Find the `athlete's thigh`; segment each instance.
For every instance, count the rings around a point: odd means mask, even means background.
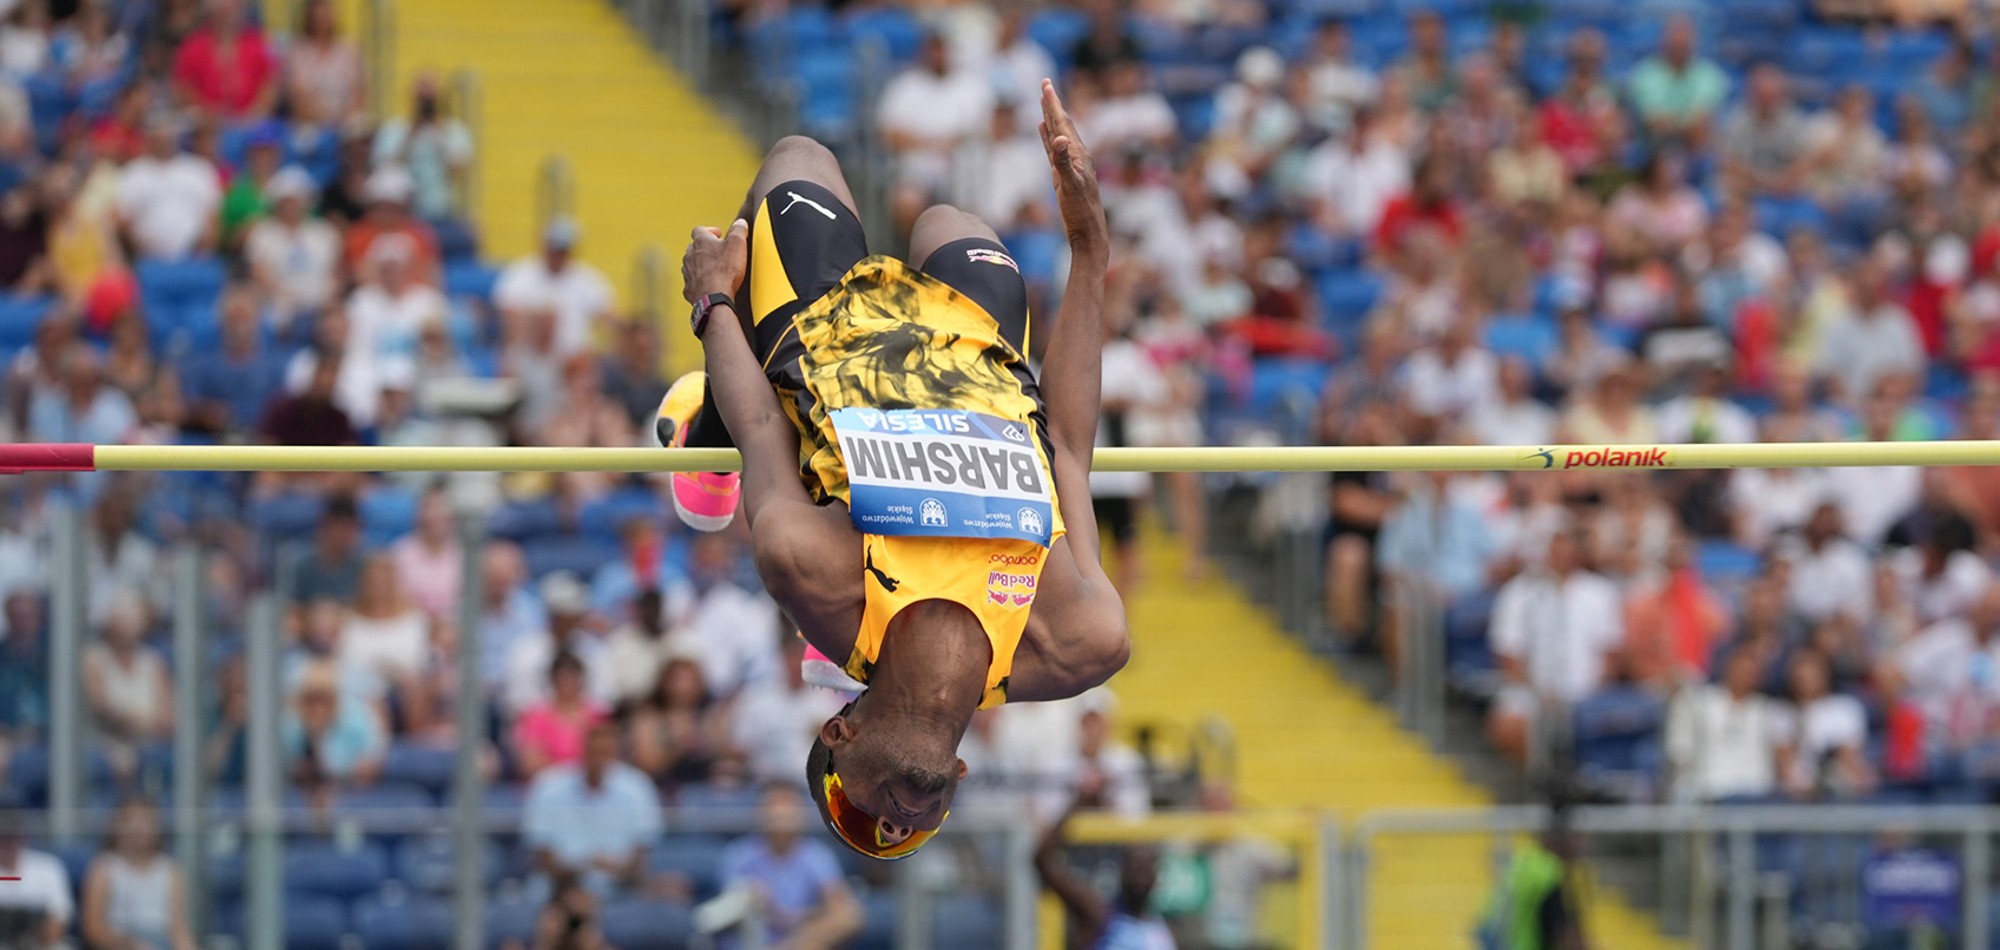
[[[867,255],[866,239],[858,216],[830,187],[817,181],[800,179],[779,182],[763,195],[751,218],[750,249],[743,297],[756,355],[769,366],[773,352],[788,338],[795,340],[792,316],[836,287],[847,272]]]
[[[990,226],[977,216],[942,204],[923,213],[913,229],[911,240],[911,264],[977,303],[999,324],[1002,337],[1020,353],[1027,354],[1029,318],[1027,289],[1018,266]]]

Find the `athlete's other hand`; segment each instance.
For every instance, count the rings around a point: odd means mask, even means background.
[[[712,227],[698,227],[693,230],[690,243],[684,253],[681,266],[684,296],[689,303],[712,293],[736,294],[747,268],[747,247],[748,223],[739,217],[725,232]]]
[[[1050,163],[1061,216],[1072,249],[1108,250],[1107,228],[1099,196],[1099,186],[1094,163],[1056,91],[1052,80],[1044,78],[1042,85],[1040,134]]]

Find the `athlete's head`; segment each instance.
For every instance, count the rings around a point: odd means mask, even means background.
[[[961,729],[923,722],[911,717],[870,714],[865,692],[823,725],[809,755],[806,769],[808,787],[829,830],[854,850],[881,859],[906,857],[928,842],[945,820],[958,784],[968,770],[954,749]]]

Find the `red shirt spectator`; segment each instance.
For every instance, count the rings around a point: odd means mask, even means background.
[[[187,37],[175,53],[171,77],[177,93],[195,107],[228,120],[266,117],[271,111],[275,97],[279,62],[259,30],[244,23],[239,0],[223,0],[212,5],[210,22]]]
[[[397,234],[408,236],[417,248],[411,263],[412,272],[419,280],[434,285],[438,283],[439,252],[436,237],[429,226],[410,212],[409,205],[415,189],[407,172],[396,166],[385,166],[371,174],[364,189],[368,207],[362,218],[348,227],[342,257],[349,273],[359,279],[374,243],[381,237]]]
[[[1414,230],[1424,227],[1439,232],[1449,244],[1455,245],[1462,235],[1462,223],[1456,204],[1450,196],[1446,179],[1448,173],[1442,163],[1426,158],[1418,162],[1413,174],[1413,183],[1410,191],[1391,200],[1384,209],[1374,235],[1377,249],[1393,253],[1398,250]]]

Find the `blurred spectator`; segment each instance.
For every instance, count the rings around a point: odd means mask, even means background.
[[[2000,584],[1989,584],[1968,612],[1932,623],[1893,651],[1880,672],[1890,693],[1909,696],[1924,715],[1934,756],[1954,756],[1990,736],[1996,711],[2000,709],[2000,676],[1995,673],[2000,656]]]
[[[70,877],[63,862],[54,855],[27,847],[27,832],[22,819],[0,811],[0,876],[11,878],[0,890],[0,943],[27,948],[62,947],[75,914]]]
[[[130,39],[114,20],[107,3],[100,0],[83,0],[55,35],[51,49],[56,66],[71,88],[82,90],[118,79],[131,57]]]
[[[95,739],[109,758],[115,773],[128,781],[137,775],[140,755],[150,746],[167,741],[172,735],[174,715],[173,689],[165,661],[155,649],[143,643],[149,615],[143,598],[128,591],[113,595],[98,638],[85,646],[82,658],[83,683]]]
[[[839,712],[844,699],[832,691],[809,686],[803,681],[801,663],[804,657],[804,640],[799,636],[784,636],[776,675],[747,684],[735,699],[730,721],[730,745],[743,753],[751,780],[762,782],[792,782],[808,753],[820,726]]]
[[[11,750],[23,744],[38,742],[48,723],[51,711],[47,655],[47,618],[41,595],[32,588],[14,588],[4,595],[4,626],[0,626],[0,770],[4,770],[5,762]]]
[[[1498,361],[1495,377],[1495,388],[1488,398],[1472,408],[1465,418],[1466,431],[1480,444],[1497,445],[1547,444],[1553,440],[1556,419],[1554,411],[1533,396],[1534,372],[1521,358],[1510,356]]]
[[[288,335],[297,320],[317,314],[333,303],[340,263],[341,237],[336,227],[310,213],[316,190],[310,175],[297,166],[287,166],[273,175],[263,190],[272,212],[251,224],[244,238],[244,253],[254,285],[269,300],[273,323],[280,333]]]
[[[276,123],[264,123],[252,128],[247,138],[243,164],[234,170],[221,199],[218,245],[225,252],[234,255],[241,251],[245,234],[250,226],[270,213],[271,205],[267,190],[275,176],[284,166],[284,128]]]
[[[1460,90],[1458,74],[1450,61],[1447,26],[1442,15],[1434,10],[1418,10],[1410,15],[1407,23],[1409,46],[1406,56],[1392,67],[1392,76],[1406,88],[1413,104],[1425,113],[1436,113],[1457,96]]]
[[[1314,224],[1332,236],[1344,238],[1363,238],[1374,234],[1389,203],[1411,186],[1407,152],[1379,127],[1373,107],[1362,106],[1351,113],[1351,130],[1344,136],[1330,138],[1310,151],[1303,174]]]
[[[610,673],[604,662],[603,641],[583,628],[589,617],[588,593],[579,580],[570,572],[556,571],[541,579],[538,593],[546,612],[546,626],[531,633],[517,634],[507,648],[502,703],[517,714],[541,702],[550,696],[552,662],[561,654],[571,654],[584,668],[584,694],[594,706],[606,707],[614,698]]]
[[[253,292],[240,284],[226,289],[219,301],[220,347],[190,354],[179,375],[189,409],[184,424],[187,429],[222,436],[241,434],[260,420],[265,407],[282,386],[283,365],[265,349]]]
[[[606,711],[585,695],[585,670],[583,662],[574,654],[559,651],[550,662],[547,672],[548,691],[546,697],[521,709],[514,721],[511,739],[516,769],[520,775],[531,778],[550,766],[576,761],[583,756],[587,734],[606,718]]]
[[[1665,739],[1668,759],[1673,768],[1676,801],[1701,801],[1756,799],[1772,795],[1777,787],[1776,745],[1780,735],[1782,713],[1772,702],[1758,691],[1766,656],[1759,648],[1739,647],[1723,657],[1718,682],[1696,685],[1682,691],[1670,705]]]
[[[1080,696],[1076,748],[1068,761],[1055,761],[1037,808],[1042,817],[1060,815],[1071,803],[1080,808],[1106,811],[1128,820],[1143,817],[1153,810],[1146,764],[1137,751],[1114,736],[1113,726],[1116,703],[1108,691],[1101,689]]]
[[[1119,853],[1115,897],[1107,901],[1094,883],[1068,867],[1063,857],[1069,813],[1064,814],[1044,831],[1034,854],[1034,867],[1044,889],[1052,891],[1065,910],[1065,946],[1170,950],[1177,946],[1172,932],[1151,906],[1159,875],[1159,855],[1153,847],[1140,845],[1125,846]]]
[[[1898,101],[1895,137],[1885,154],[1882,168],[1883,180],[1890,188],[1904,193],[1936,191],[1948,184],[1953,173],[1952,160],[1936,140],[1931,116],[1917,100],[1906,98]]]
[[[1551,802],[1547,827],[1531,840],[1517,841],[1475,935],[1479,946],[1515,950],[1542,948],[1549,950],[1573,950],[1594,945],[1588,941],[1576,866],[1580,842],[1568,826],[1567,803],[1559,798]]]
[[[640,591],[632,602],[630,614],[625,621],[612,629],[606,640],[607,663],[614,681],[615,704],[621,711],[648,700],[659,683],[659,674],[670,653],[665,606],[659,590],[650,587]]]
[[[1786,74],[1776,65],[1766,64],[1756,67],[1749,75],[1745,101],[1729,114],[1722,123],[1718,144],[1725,181],[1737,196],[1788,196],[1800,190],[1807,152],[1808,130],[1805,118],[1791,102]]]
[[[187,126],[172,115],[157,115],[146,120],[146,152],[127,163],[117,179],[116,208],[124,233],[140,259],[174,260],[203,254],[215,247],[217,216],[222,194],[219,170],[208,160],[184,150],[179,142]],[[219,0],[224,7],[238,0]]]
[[[488,695],[499,694],[506,682],[507,660],[517,643],[541,634],[547,617],[535,595],[526,588],[526,567],[520,548],[508,541],[487,542],[480,555],[482,572],[479,639],[481,686]]]
[[[1683,535],[1672,542],[1659,569],[1642,575],[1627,591],[1624,601],[1625,642],[1621,650],[1629,680],[1665,695],[1672,694],[1682,683],[1704,679],[1713,650],[1729,634],[1732,623],[1728,603],[1705,581],[1694,559],[1693,541]]]
[[[1097,442],[1100,446],[1134,446],[1132,427],[1137,416],[1168,399],[1167,381],[1142,347],[1131,338],[1130,327],[1119,328],[1107,324],[1102,353],[1104,371]],[[1151,490],[1152,479],[1149,473],[1090,472],[1089,480],[1091,502],[1100,528],[1109,536],[1116,565],[1113,574],[1117,589],[1131,597],[1144,574],[1138,543],[1138,520],[1140,509]]]
[[[1823,501],[1813,510],[1797,543],[1781,546],[1776,553],[1787,564],[1790,579],[1788,602],[1791,610],[1810,623],[1817,623],[1839,615],[1859,623],[1868,617],[1872,608],[1871,567],[1864,549],[1844,534],[1840,509],[1830,501]]]
[[[1677,152],[1662,150],[1651,155],[1638,173],[1636,181],[1620,189],[1611,202],[1606,214],[1607,238],[1627,253],[1676,255],[1708,230],[1709,219],[1708,208],[1699,192],[1686,181],[1685,161]]]
[[[1884,375],[1921,371],[1925,364],[1923,344],[1908,310],[1891,296],[1883,263],[1871,254],[1856,262],[1852,270],[1852,305],[1829,321],[1822,330],[1817,370],[1835,400],[1857,405],[1874,391]]]
[[[1489,733],[1496,747],[1516,763],[1527,761],[1532,729],[1551,724],[1539,717],[1564,717],[1568,706],[1591,695],[1610,681],[1625,634],[1618,590],[1609,580],[1582,567],[1581,537],[1566,529],[1550,538],[1542,564],[1501,585],[1496,596],[1488,638],[1506,684],[1496,697],[1489,717]]]
[[[898,234],[906,234],[924,208],[939,198],[950,183],[952,155],[962,142],[984,128],[992,112],[993,89],[976,71],[955,68],[950,47],[940,33],[926,35],[916,63],[889,80],[880,93],[875,119],[886,146],[896,160],[895,183],[891,201]]]
[[[1795,799],[1807,800],[1864,795],[1874,790],[1876,782],[1875,770],[1867,759],[1867,712],[1854,696],[1830,692],[1830,672],[1827,659],[1812,649],[1802,649],[1792,655],[1788,672],[1790,708],[1781,707],[1776,721],[1777,765],[1785,792]]]
[[[250,22],[242,0],[205,0],[207,12],[204,23],[183,41],[173,56],[172,78],[177,100],[213,118],[233,122],[270,117],[277,100],[280,60],[267,44],[260,29]]]
[[[376,165],[406,168],[412,183],[412,210],[424,219],[435,220],[450,218],[459,213],[459,193],[465,175],[472,162],[474,144],[469,131],[461,121],[445,112],[438,78],[432,73],[420,73],[412,83],[410,115],[384,120],[373,142],[373,155]]]
[[[19,295],[31,296],[44,292],[52,282],[47,237],[49,224],[41,191],[33,182],[24,182],[0,194],[0,287]]]
[[[655,686],[645,700],[629,711],[627,722],[632,765],[666,787],[709,781],[721,760],[729,756],[730,723],[726,708],[711,695],[698,662],[687,654],[670,654],[659,670]]]
[[[523,812],[522,837],[534,854],[534,867],[547,881],[573,877],[596,896],[605,897],[636,883],[645,868],[647,856],[663,831],[659,797],[644,775],[618,758],[618,733],[613,725],[599,724],[589,729],[580,760],[542,769],[529,784]]]
[[[335,308],[323,313],[314,323],[311,344],[297,349],[286,365],[285,389],[296,395],[308,389],[322,353],[340,356],[335,378],[332,399],[358,431],[370,425],[379,412],[384,382],[409,365],[406,359],[380,359],[369,347],[345,309]]]
[[[1917,508],[1923,492],[1922,469],[1908,466],[1838,467],[1829,470],[1829,497],[1839,506],[1843,524],[1857,541],[1870,546],[1879,544],[1900,519]],[[1885,391],[1866,402],[1861,415],[1858,437],[1874,441],[1898,440],[1897,425],[1902,405]]]
[[[131,800],[118,807],[105,838],[104,848],[91,861],[83,884],[81,934],[88,947],[129,949],[134,950],[193,950],[196,944],[190,928],[184,882],[171,857],[162,852],[158,810],[145,800]]]
[[[1348,133],[1355,130],[1353,119],[1356,114],[1371,105],[1377,97],[1379,84],[1373,71],[1353,60],[1351,32],[1346,23],[1335,17],[1326,17],[1314,29],[1312,44],[1306,55],[1304,66],[1309,78],[1310,97],[1305,117],[1311,125],[1333,133]]]
[[[80,442],[100,444],[116,444],[126,441],[139,423],[129,398],[117,389],[105,385],[102,358],[88,347],[70,347],[64,351],[58,368],[60,387],[39,389],[34,392],[28,405],[27,434],[30,439],[47,442]]]
[[[1729,444],[1753,442],[1757,440],[1756,422],[1750,413],[1729,397],[1728,368],[1726,363],[1710,361],[1680,371],[1692,378],[1690,391],[1661,403],[1656,414],[1658,435],[1663,441],[1676,443]],[[1652,347],[1668,341],[1656,333],[1649,342],[1649,357],[1655,355]],[[1662,378],[1673,378],[1663,373]]]
[[[1298,133],[1301,119],[1284,94],[1285,62],[1274,50],[1260,46],[1242,52],[1236,63],[1236,81],[1225,85],[1216,93],[1214,121],[1209,131],[1207,177],[1211,187],[1225,198],[1244,198],[1248,181],[1260,179],[1271,164]]]
[[[756,922],[771,945],[802,948],[838,946],[858,933],[864,923],[862,909],[850,890],[834,854],[822,839],[808,834],[809,813],[803,797],[793,783],[775,783],[766,787],[759,805],[759,833],[729,843],[719,863],[723,888],[749,890],[757,907]]]
[[[1449,611],[1463,599],[1479,596],[1493,578],[1498,545],[1475,500],[1462,490],[1464,483],[1449,472],[1414,473],[1405,481],[1400,500],[1384,521],[1375,557],[1382,580],[1393,587],[1418,587],[1442,611]],[[1383,598],[1383,610],[1378,622],[1378,637],[1390,669],[1400,676],[1400,645],[1403,619],[1395,608],[1402,600],[1392,596]]]
[[[739,579],[740,549],[733,535],[704,533],[692,537],[686,581],[664,589],[669,617],[675,619],[675,632],[670,639],[678,646],[684,646],[700,665],[709,690],[719,697],[732,697],[747,684],[777,678],[778,633],[790,634],[773,602],[761,592],[745,588]]]
[[[1334,472],[1328,476],[1328,517],[1325,533],[1326,569],[1325,594],[1327,615],[1336,635],[1351,643],[1366,635],[1371,610],[1376,598],[1375,548],[1383,523],[1396,504],[1385,474],[1364,472]],[[1392,417],[1380,406],[1355,411],[1344,432],[1327,432],[1329,444],[1368,445],[1396,444],[1397,434]]]
[[[345,306],[351,326],[347,358],[373,361],[378,377],[387,375],[393,367],[405,367],[415,358],[420,328],[428,322],[445,320],[450,304],[439,290],[420,281],[418,271],[421,249],[414,239],[402,234],[383,234],[372,243],[358,278],[360,282]],[[373,413],[363,413],[359,421],[364,425],[373,421]]]
[[[1813,117],[1806,130],[1805,184],[1807,193],[1830,210],[1858,209],[1865,214],[1886,196],[1888,141],[1874,120],[1874,99],[1868,88],[1857,84],[1842,88],[1832,107]]]
[[[1695,22],[1683,13],[1668,18],[1659,52],[1641,61],[1629,79],[1629,94],[1635,110],[1656,143],[1699,148],[1705,142],[1712,117],[1729,93],[1729,78],[1719,66],[1697,54]]]
[[[293,603],[306,603],[325,598],[351,603],[358,589],[363,566],[362,527],[356,502],[351,496],[337,495],[327,500],[314,531],[313,543],[294,569]]]
[[[1030,11],[1013,5],[1000,8],[993,50],[985,70],[999,101],[1025,105],[1039,101],[1041,80],[1058,75],[1053,55],[1029,33]],[[1022,108],[1014,114],[1021,131],[1033,135],[1040,121],[1039,108]]]
[[[449,495],[442,486],[435,486],[425,492],[419,502],[413,531],[396,542],[390,549],[396,575],[412,600],[436,622],[455,622],[464,570],[464,553],[459,538]]]
[[[660,401],[669,386],[662,373],[662,352],[659,328],[653,318],[636,314],[616,326],[615,343],[599,368],[603,394],[623,410],[636,433],[650,431]]]
[[[344,229],[364,218],[370,209],[369,184],[374,178],[372,139],[373,129],[364,122],[351,122],[338,129],[339,141],[335,173],[321,190],[318,203],[320,211],[328,220]],[[343,250],[343,261],[351,256],[358,257],[359,252]],[[406,194],[402,199],[406,204],[408,199]]]
[[[549,898],[535,917],[533,950],[603,950],[610,947],[602,931],[600,903],[595,895],[581,885],[577,876],[571,873],[551,874]]]
[[[1978,53],[1960,38],[1956,38],[1911,82],[1907,94],[1923,113],[1927,124],[1945,133],[1954,135],[1966,127],[1971,117],[1973,101],[1973,69]]]
[[[1170,146],[1178,131],[1177,121],[1167,101],[1148,81],[1147,66],[1143,60],[1133,59],[1113,63],[1106,69],[1103,94],[1087,117],[1091,146],[1098,154],[1117,155],[1127,151],[1156,151]]]
[[[1372,235],[1375,248],[1392,259],[1405,251],[1416,234],[1434,235],[1448,246],[1456,245],[1462,234],[1462,224],[1458,203],[1451,193],[1447,178],[1451,169],[1436,155],[1427,155],[1417,160],[1411,172],[1411,185],[1407,192],[1391,200],[1384,206]]]
[[[1748,549],[1764,551],[1781,536],[1800,532],[1826,497],[1828,490],[1824,472],[1818,469],[1742,469],[1729,473],[1728,506],[1736,520],[1732,535],[1737,543]]]
[[[104,624],[115,604],[128,595],[138,595],[142,607],[160,605],[160,559],[156,545],[137,529],[142,487],[137,476],[127,475],[113,481],[91,504],[88,527],[83,539],[85,569],[92,581],[86,604],[86,618],[91,624]]]
[[[1472,318],[1462,316],[1446,326],[1434,345],[1419,348],[1404,365],[1401,376],[1403,401],[1413,415],[1425,418],[1433,428],[1443,421],[1461,418],[1479,406],[1492,402],[1497,394],[1497,359],[1477,341],[1478,327]]]
[[[337,5],[330,0],[307,0],[300,13],[300,28],[286,52],[284,81],[287,101],[294,121],[327,129],[336,129],[362,116],[366,107],[366,73],[359,50],[339,34]]]
[[[300,351],[309,368],[303,388],[295,393],[280,395],[268,404],[258,427],[259,433],[269,442],[280,445],[355,445],[360,441],[355,421],[337,402],[339,383],[348,360],[340,351],[328,349],[316,352]]]
[[[397,561],[388,553],[376,553],[364,560],[352,602],[339,637],[339,660],[344,668],[361,668],[393,687],[399,713],[407,729],[428,722],[432,699],[425,688],[426,674],[433,658],[432,622],[405,592]]]
[[[1572,33],[1567,40],[1566,66],[1559,86],[1543,100],[1537,111],[1537,133],[1560,157],[1571,175],[1597,168],[1607,157],[1623,159],[1623,156],[1606,156],[1607,143],[1600,129],[1605,115],[1616,115],[1619,108],[1617,91],[1606,82],[1603,69],[1606,52],[1604,35],[1595,29],[1581,28]]]
[[[1645,444],[1659,441],[1654,409],[1641,400],[1642,392],[1638,369],[1627,360],[1601,369],[1594,384],[1564,411],[1558,425],[1558,438],[1565,442],[1585,444]]]
[[[340,675],[334,664],[321,661],[305,666],[292,687],[289,708],[280,726],[291,782],[317,796],[341,786],[371,785],[379,775],[388,746],[386,731],[375,712],[340,689]]]
[[[379,240],[399,235],[413,242],[415,250],[410,255],[410,268],[416,279],[433,284],[438,283],[439,251],[433,230],[410,211],[417,187],[410,171],[398,164],[384,164],[366,174],[359,196],[365,203],[360,217],[347,219],[342,260],[348,274],[358,280],[365,276],[374,247]],[[322,205],[331,214],[337,205],[323,195]]]
[[[1114,63],[1143,58],[1144,51],[1127,26],[1124,9],[1114,4],[1098,4],[1089,9],[1089,30],[1069,52],[1071,66],[1084,85],[1101,81],[1103,71]]]
[[[508,324],[510,334],[519,333],[530,315],[546,314],[556,322],[555,353],[564,356],[593,349],[600,336],[601,328],[612,319],[613,294],[609,283],[597,269],[573,256],[580,232],[574,219],[557,216],[544,227],[541,254],[521,258],[503,270],[493,291],[493,300]]]

